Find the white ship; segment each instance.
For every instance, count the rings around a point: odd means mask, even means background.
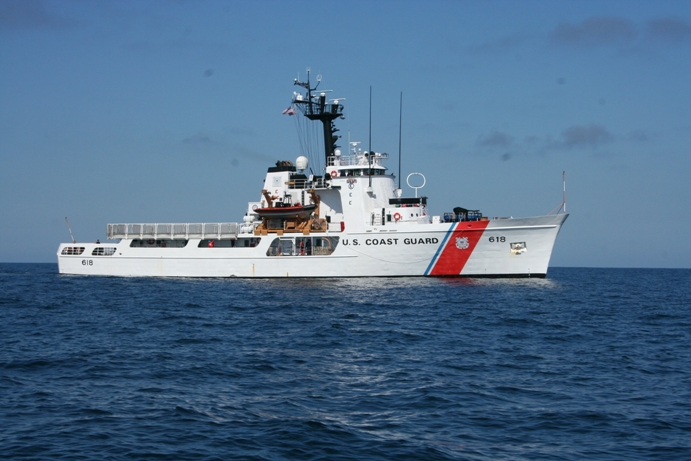
[[[352,148],[346,155],[338,149],[335,120],[343,117],[343,107],[339,100],[327,100],[325,92],[316,93],[317,86],[311,87],[308,74],[307,82],[294,81],[305,89],[305,94],[294,93],[292,105],[283,113],[322,123],[325,161],[314,174],[305,155],[298,157],[295,163],[283,159],[268,169],[261,194],[256,202],[249,202],[242,223],[151,223],[107,224],[107,242],[61,244],[57,252],[59,273],[66,274],[112,276],[210,277],[359,277],[382,276],[498,277],[545,277],[556,238],[566,217],[564,201],[561,213],[525,218],[487,218],[478,211],[459,207],[437,216],[428,214],[427,197],[417,197],[419,187],[415,187],[415,197],[403,197],[395,176],[386,169],[387,154]]]

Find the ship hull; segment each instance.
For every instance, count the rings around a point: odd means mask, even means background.
[[[200,239],[189,239],[184,247],[148,248],[132,247],[133,239],[126,238],[117,243],[92,243],[62,244],[57,251],[60,274],[112,276],[159,277],[240,277],[244,278],[305,277],[429,276],[440,277],[542,277],[546,275],[555,240],[567,214],[539,217],[420,225],[411,223],[367,229],[362,232],[327,232],[312,236],[328,238],[333,242],[330,254],[306,252],[295,243],[302,235],[295,234],[250,236],[259,240],[255,246],[209,247]],[[279,254],[272,250],[277,240],[293,240],[293,251]]]

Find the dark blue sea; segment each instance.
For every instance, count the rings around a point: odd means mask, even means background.
[[[25,460],[691,460],[691,270],[551,268],[546,279],[457,279],[385,278],[307,280],[167,279],[60,276],[56,264],[0,264],[0,458]]]

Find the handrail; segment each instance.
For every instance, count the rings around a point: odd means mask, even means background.
[[[254,226],[240,223],[125,223],[121,224],[107,224],[107,239],[150,238],[183,238],[187,239],[192,238],[232,238],[241,233],[251,233]]]
[[[333,156],[329,156],[327,159],[327,166],[369,166],[370,164],[369,160],[365,154],[361,153],[360,154],[348,155],[344,155],[339,157]],[[371,160],[371,166],[383,166],[383,161],[388,159],[389,157],[387,153],[376,153]]]
[[[292,179],[286,183],[290,189],[307,189],[312,188],[319,189],[328,187],[323,177],[314,177],[311,179]]]

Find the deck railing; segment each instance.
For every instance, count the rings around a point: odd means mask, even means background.
[[[323,177],[314,177],[311,179],[294,179],[287,183],[290,189],[308,189],[313,188],[318,189],[322,189],[328,187]]]
[[[352,155],[344,155],[339,157],[333,156],[329,156],[327,159],[327,166],[353,166],[357,165],[362,166],[369,166],[370,161],[364,153],[359,153]],[[383,162],[389,158],[388,153],[377,153],[371,158],[371,165],[383,166]]]
[[[243,224],[237,223],[131,223],[126,224],[107,224],[107,237],[110,241],[111,239],[132,238],[169,238],[173,239],[178,238],[182,239],[197,238],[215,238],[219,239],[226,238],[233,238],[242,232]]]

